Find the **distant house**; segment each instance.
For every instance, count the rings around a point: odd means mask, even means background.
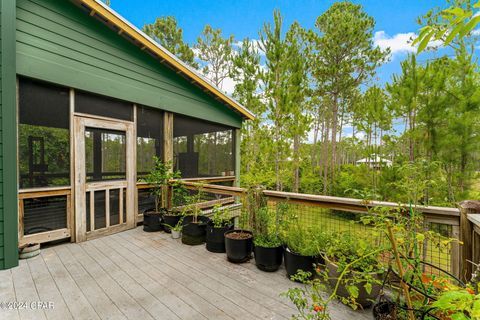
[[[374,169],[379,169],[382,167],[388,167],[392,166],[392,161],[389,160],[381,157],[379,155],[373,154],[369,157],[365,158],[356,161],[356,165],[360,165],[364,164]]]

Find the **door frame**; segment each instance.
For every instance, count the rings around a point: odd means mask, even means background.
[[[74,159],[74,167],[75,211],[75,242],[81,242],[94,237],[101,236],[134,228],[135,224],[135,203],[136,181],[136,160],[135,153],[136,143],[134,122],[111,119],[100,118],[91,116],[75,114],[73,121]],[[87,237],[86,224],[86,184],[85,151],[85,128],[88,127],[126,132],[126,174],[125,225],[118,225],[99,230],[98,232],[93,231],[92,235]],[[112,182],[102,182],[108,184]]]

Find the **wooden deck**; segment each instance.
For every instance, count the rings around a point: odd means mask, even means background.
[[[0,319],[135,319],[289,319],[295,310],[289,301],[278,294],[296,285],[287,279],[283,268],[274,274],[258,271],[252,262],[238,265],[227,262],[224,254],[214,254],[205,250],[204,246],[188,247],[164,233],[145,233],[139,228],[78,244],[67,243],[43,248],[41,255],[31,259],[20,261],[20,266],[10,270],[0,271],[0,302],[22,302],[19,310],[0,310]],[[332,319],[344,320],[353,319],[372,319],[369,311],[355,312],[340,304],[335,304],[331,310]],[[53,302],[53,309],[32,310],[30,302]]]

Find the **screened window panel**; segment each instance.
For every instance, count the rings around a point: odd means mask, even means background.
[[[95,181],[116,180],[126,180],[126,136],[125,132],[111,130],[91,128],[86,128],[85,133],[85,156],[86,178],[87,182]]]
[[[154,165],[153,158],[155,156],[162,158],[163,138],[163,119],[164,113],[159,110],[142,106],[137,107],[137,177],[140,179],[150,172]]]
[[[175,169],[181,171],[183,177],[187,178],[194,177],[209,177],[230,175],[234,174],[235,161],[234,156],[234,137],[232,128],[225,126],[192,118],[176,115],[174,118],[174,163]]]
[[[19,180],[20,188],[52,187],[70,185],[70,159],[69,104],[69,89],[28,79],[21,78],[19,82],[19,114],[18,137],[19,167]]]
[[[112,118],[129,121],[133,121],[133,107],[132,103],[127,102],[120,100],[90,93],[79,91],[75,91],[75,110],[76,112],[100,116]]]

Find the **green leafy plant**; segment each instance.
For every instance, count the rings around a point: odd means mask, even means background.
[[[192,195],[188,195],[185,197],[186,201],[186,203],[182,208],[182,215],[184,216],[189,215],[193,216],[192,223],[198,223],[198,216],[203,215],[203,212],[198,204],[203,200],[204,193],[202,189],[202,183],[201,185],[200,183],[195,185],[198,191]]]
[[[181,231],[183,227],[183,220],[184,216],[182,216],[179,220],[176,225],[172,226],[168,224],[164,224],[164,225],[169,227],[171,230],[176,231]]]
[[[480,295],[470,288],[464,289],[445,290],[432,305],[436,312],[436,315],[442,316],[454,320],[467,320],[480,319]]]
[[[296,221],[291,221],[282,233],[283,241],[292,252],[305,256],[319,256],[323,252],[324,252],[331,237],[331,235],[325,232],[325,228],[320,225],[314,226],[302,226]]]
[[[230,214],[227,208],[223,207],[221,204],[217,204],[213,207],[212,211],[213,215],[211,217],[211,221],[215,229],[216,228],[220,228],[225,227],[231,224],[231,219]]]
[[[156,156],[153,157],[154,165],[152,169],[149,173],[143,180],[150,185],[150,194],[154,197],[155,201],[155,208],[156,212],[159,212],[167,207],[166,198],[167,188],[173,179],[178,179],[182,176],[179,171],[173,171],[171,162],[165,162]],[[174,182],[175,185],[172,187],[178,187],[179,185]]]

